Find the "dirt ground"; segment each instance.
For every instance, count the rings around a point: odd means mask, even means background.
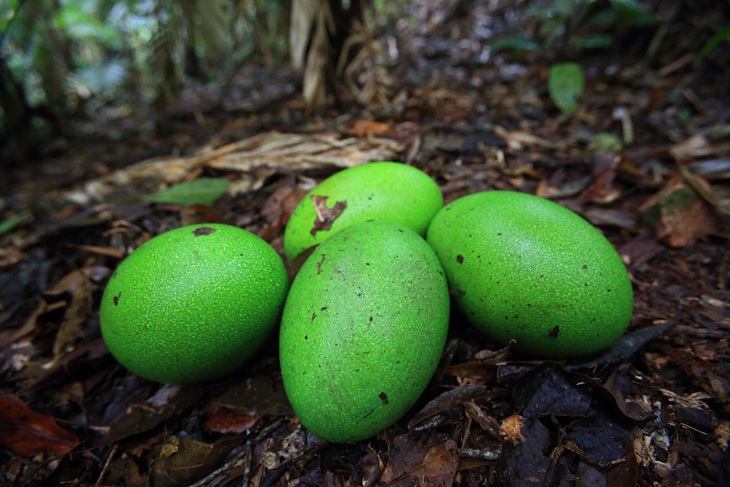
[[[685,4],[652,60],[644,55],[652,35],[631,32],[610,50],[582,51],[578,59],[587,76],[578,111],[564,116],[549,99],[546,80],[551,60],[534,54],[493,53],[481,31],[505,32],[517,21],[509,9],[472,1],[470,11],[415,9],[416,23],[387,28],[380,40],[399,46],[398,61],[389,67],[388,104],[361,107],[345,87],[320,111],[309,115],[298,96],[296,74],[284,69],[246,68],[228,102],[212,111],[204,90],[187,92],[173,111],[150,126],[139,119],[102,114],[92,122],[77,121],[78,136],[49,141],[45,158],[9,168],[2,180],[2,220],[18,215],[18,224],[0,237],[0,477],[4,485],[329,485],[508,485],[645,486],[728,485],[730,422],[730,263],[728,221],[730,208],[730,58],[726,41],[718,54],[695,66],[705,14]],[[184,224],[213,221],[231,223],[260,235],[282,254],[282,231],[295,205],[313,185],[342,168],[377,160],[399,160],[424,170],[440,185],[446,202],[481,190],[504,189],[541,195],[568,206],[598,227],[614,245],[628,266],[635,294],[634,314],[627,335],[603,354],[574,361],[538,361],[495,345],[454,314],[441,364],[425,392],[404,418],[374,438],[352,445],[327,444],[307,432],[294,416],[283,392],[275,338],[242,370],[224,379],[193,386],[160,385],[130,374],[108,354],[99,330],[99,303],[106,281],[124,256],[149,238]],[[203,177],[225,178],[233,184],[212,206],[151,203],[142,197],[161,188]]]

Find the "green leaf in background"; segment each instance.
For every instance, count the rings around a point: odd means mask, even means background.
[[[0,223],[0,235],[10,232],[14,228],[19,224],[31,216],[30,210],[23,210],[17,214],[1,222]]]
[[[660,23],[659,17],[652,12],[646,9],[636,0],[611,0],[612,9],[616,15],[616,21],[621,24],[636,27],[654,26]]]
[[[727,23],[706,42],[701,50],[698,54],[695,60],[695,66],[698,66],[706,56],[725,40],[730,40],[730,23]]]
[[[606,34],[597,34],[568,40],[568,46],[572,48],[581,49],[601,49],[611,47],[614,42],[613,36]]]
[[[584,91],[584,77],[582,69],[577,63],[561,63],[552,66],[549,73],[548,85],[549,95],[554,104],[564,113],[569,114],[575,111],[578,106],[578,102]]]
[[[590,148],[600,153],[612,151],[617,152],[623,149],[622,141],[616,136],[609,133],[603,132],[594,136],[589,145]]]
[[[511,36],[498,39],[492,45],[492,49],[494,52],[505,51],[530,52],[539,53],[543,52],[543,46],[529,37]]]
[[[225,179],[217,178],[199,178],[195,180],[177,185],[145,197],[146,200],[157,203],[168,203],[186,205],[200,204],[210,206],[221,196],[226,192],[231,182]]]

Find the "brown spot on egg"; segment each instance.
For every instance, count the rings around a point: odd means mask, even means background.
[[[216,231],[217,230],[209,227],[199,227],[201,228],[196,228],[193,232],[194,237],[205,236],[210,235]]]

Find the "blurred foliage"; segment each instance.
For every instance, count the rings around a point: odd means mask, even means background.
[[[606,49],[614,46],[628,28],[648,28],[653,29],[661,23],[660,18],[639,0],[553,0],[528,6],[524,12],[527,18],[532,20],[533,29],[531,35],[521,34],[496,39],[492,46],[494,52],[505,51],[523,54],[530,53],[548,57],[558,60],[573,57],[575,53],[587,49]],[[576,63],[555,62],[549,71],[548,86],[549,95],[554,104],[565,114],[571,114],[577,109],[580,97],[583,93],[585,81],[582,67]]]
[[[699,65],[710,53],[723,43],[730,41],[730,23],[726,23],[705,43],[695,59],[695,66]]]
[[[574,51],[584,49],[599,49],[613,46],[621,31],[631,28],[654,27],[660,23],[660,18],[639,0],[553,0],[544,3],[540,2],[527,7],[524,12],[527,18],[532,20],[535,26],[531,35],[517,35],[498,39],[493,46],[494,51],[506,50],[534,52],[542,54],[559,54],[565,51]]]
[[[551,66],[548,78],[548,89],[549,95],[554,104],[565,114],[572,114],[578,107],[579,101],[584,92],[584,75],[581,67],[575,63],[559,63]]]
[[[244,59],[270,63],[275,59],[286,60],[285,23],[287,2],[268,2],[261,0],[40,0],[0,2],[1,61],[8,66],[14,80],[24,88],[29,107],[46,106],[59,115],[92,111],[112,101],[117,105],[129,104],[164,109],[173,94],[178,93],[187,77],[203,80],[219,76],[231,76]],[[2,111],[0,123],[10,117]]]

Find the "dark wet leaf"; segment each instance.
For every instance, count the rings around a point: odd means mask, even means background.
[[[592,369],[598,366],[606,366],[618,364],[628,361],[648,343],[662,335],[671,329],[676,324],[672,322],[639,328],[621,337],[608,349],[596,357],[583,361],[572,363],[565,367],[569,370]]]
[[[614,396],[600,384],[586,376],[568,372],[558,365],[547,362],[536,367],[515,383],[513,391],[515,402],[525,419],[548,417],[567,422],[562,428],[565,438],[567,447],[593,464],[605,467],[623,457],[631,440],[631,431],[636,421],[624,414],[625,407],[619,407]],[[526,436],[525,443],[530,440]]]
[[[666,250],[665,246],[658,243],[654,237],[646,234],[639,235],[618,248],[618,251],[627,266],[630,270],[638,268]]]
[[[572,422],[565,427],[565,438],[568,448],[594,464],[605,467],[623,458],[631,441],[631,430],[616,422],[594,408],[586,418]]]
[[[526,418],[520,425],[519,435],[515,435],[514,438],[523,438],[507,443],[505,450],[506,469],[503,480],[506,485],[518,487],[554,485],[558,474],[558,467],[549,456],[550,432],[538,418]]]
[[[29,392],[40,389],[55,381],[62,379],[72,372],[82,371],[82,373],[93,371],[93,365],[103,364],[102,359],[108,356],[108,350],[101,337],[96,340],[81,342],[72,349],[54,359],[51,363],[40,367],[27,367],[16,377],[24,386],[24,390]]]
[[[625,454],[623,462],[617,462],[615,466],[609,469],[606,476],[607,482],[607,487],[621,487],[625,486],[636,485],[639,474],[639,466],[636,454],[632,443],[631,442]]]
[[[577,109],[579,101],[584,91],[584,77],[582,68],[577,63],[562,63],[553,65],[550,69],[548,80],[548,89],[550,97],[554,104],[564,113],[568,114],[572,113]]]
[[[46,451],[59,455],[63,455],[74,449],[80,442],[79,438],[73,433],[59,426],[53,417],[38,413],[29,408],[23,401],[11,394],[2,394],[0,398],[0,443],[19,455],[27,457],[31,457]]]
[[[103,419],[107,424],[94,425],[93,430],[99,435],[93,439],[93,444],[97,446],[109,445],[131,436],[151,430],[173,415],[185,410],[200,399],[205,394],[205,390],[199,386],[163,386],[156,395],[149,397],[149,391],[160,386],[143,381],[132,374],[128,374],[127,379],[128,384],[120,389],[110,402]]]
[[[208,475],[221,465],[232,449],[243,440],[228,440],[211,444],[183,437],[169,436],[164,443],[154,449],[149,458],[150,474],[153,485],[157,487],[166,487],[190,485]]]
[[[332,224],[346,208],[346,201],[337,201],[332,208],[327,206],[327,196],[313,195],[310,198],[315,209],[316,217],[310,232],[313,237],[319,231],[325,231],[330,229]]]
[[[454,441],[450,440],[426,447],[419,445],[418,441],[411,439],[409,435],[401,435],[395,438],[391,451],[390,460],[383,473],[382,480],[386,485],[411,486],[431,486],[448,487],[452,485],[459,464],[458,447]]]
[[[264,375],[246,378],[242,381],[234,383],[222,394],[210,402],[212,406],[224,407],[242,413],[246,413],[261,416],[286,416],[292,414],[292,409],[288,402],[281,380],[275,375]]]
[[[380,455],[373,449],[369,446],[369,452],[359,460],[358,464],[363,474],[363,486],[374,486],[381,478],[385,469],[385,465]]]
[[[106,474],[103,479],[105,485],[122,485],[126,487],[148,487],[150,482],[147,476],[140,473],[139,465],[130,457],[126,457],[116,459],[110,463]]]
[[[232,183],[228,180],[220,178],[202,178],[180,184],[152,194],[145,197],[146,200],[157,203],[166,203],[186,205],[192,205],[196,204],[203,205],[212,206],[215,201],[226,192]]]
[[[547,415],[555,416],[584,417],[592,406],[592,398],[584,392],[573,386],[573,381],[560,366],[550,363],[545,363],[536,367],[519,380],[514,389],[513,395],[517,406],[525,417],[539,417]]]
[[[467,402],[476,400],[483,397],[487,394],[487,388],[481,385],[473,385],[467,384],[455,388],[441,394],[427,404],[408,422],[408,429],[417,429],[419,425],[439,414],[449,410],[454,407],[462,405]]]
[[[689,351],[673,348],[667,345],[658,345],[657,347],[668,356],[687,373],[691,375],[703,389],[723,406],[726,411],[730,411],[730,374],[729,374],[710,362]]]

